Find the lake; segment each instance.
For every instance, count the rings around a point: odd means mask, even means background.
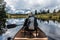
[[[47,22],[46,20],[44,21],[40,19],[37,20],[38,24],[38,27],[48,36],[49,40],[60,40],[60,22],[56,21],[48,20]],[[14,24],[19,25],[14,28],[9,29],[6,31],[7,32],[2,35],[0,35],[0,40],[7,40],[8,37],[12,37],[13,38],[18,31],[18,30],[22,28],[24,23],[25,18],[22,18],[18,19],[7,19],[6,21],[6,25],[10,24]]]

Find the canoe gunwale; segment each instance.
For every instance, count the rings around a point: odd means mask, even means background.
[[[14,38],[17,39],[49,39],[47,37],[45,38]]]

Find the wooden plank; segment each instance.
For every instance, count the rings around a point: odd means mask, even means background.
[[[48,40],[48,38],[15,38],[15,40]]]

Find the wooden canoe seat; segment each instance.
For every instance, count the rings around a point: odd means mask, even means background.
[[[20,31],[24,33],[25,32],[29,32],[27,31],[22,30]]]
[[[48,38],[17,38],[16,36],[15,40],[48,40]]]

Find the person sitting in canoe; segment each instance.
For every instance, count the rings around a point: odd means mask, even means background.
[[[37,18],[32,14],[32,12],[30,12],[28,13],[28,18],[27,17],[22,28],[17,32],[17,34],[15,35],[14,39],[18,38],[18,39],[22,38],[23,40],[25,39],[25,40],[29,40],[29,38],[42,38],[41,40],[44,38],[46,38],[46,36],[45,33],[38,27]],[[25,39],[26,37],[27,39]],[[23,38],[24,38],[24,39]],[[30,40],[31,40],[31,39]]]
[[[26,19],[23,26],[25,27],[25,30],[29,31],[33,31],[37,28],[34,28],[38,26],[37,19],[32,13],[31,11],[29,14],[28,12],[28,18],[26,18]]]

